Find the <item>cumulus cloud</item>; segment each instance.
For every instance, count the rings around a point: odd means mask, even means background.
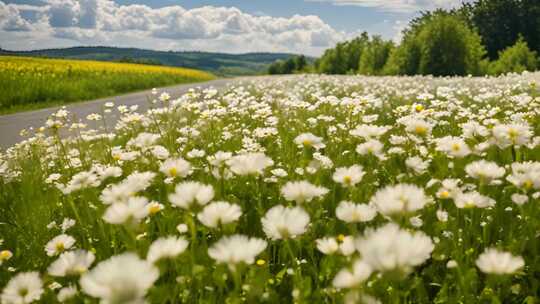
[[[28,31],[32,30],[32,25],[26,19],[22,18],[20,10],[16,6],[12,5],[7,5],[0,1],[0,29],[7,31]]]
[[[359,6],[375,8],[384,11],[399,13],[413,13],[418,11],[431,10],[439,8],[446,8],[446,9],[460,6],[464,2],[469,2],[472,0],[305,0],[308,2],[328,2],[337,5],[346,6],[344,5],[355,6]]]
[[[152,48],[156,45],[180,46],[184,49],[193,49],[213,51],[229,51],[233,52],[266,51],[300,52],[310,54],[316,54],[340,41],[349,38],[347,34],[336,30],[316,16],[295,15],[289,18],[281,18],[262,15],[252,15],[233,7],[223,7],[207,6],[191,9],[186,9],[177,5],[159,8],[154,8],[144,5],[120,5],[110,0],[44,0],[40,6],[25,5],[24,11],[32,11],[32,18],[26,18],[17,5],[0,3],[0,29],[7,32],[16,30],[23,31],[40,31],[53,37],[83,43],[95,44],[99,42],[121,42],[123,46],[139,45],[141,41],[147,41]]]

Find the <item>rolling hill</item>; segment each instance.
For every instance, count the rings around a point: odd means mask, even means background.
[[[0,55],[41,57],[106,61],[141,63],[192,68],[208,71],[221,76],[252,75],[265,73],[268,65],[278,59],[286,59],[294,55],[293,54],[281,53],[257,53],[235,54],[200,52],[194,52],[160,51],[132,48],[100,47],[71,47],[73,48],[52,49],[48,49],[28,51],[11,51],[0,49]]]

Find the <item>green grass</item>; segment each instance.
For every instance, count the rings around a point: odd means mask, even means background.
[[[62,113],[52,118],[58,122],[0,157],[0,249],[14,253],[0,265],[0,289],[21,272],[38,271],[45,287],[54,282],[79,288],[71,303],[96,303],[90,288],[80,285],[80,276],[54,277],[46,270],[59,256],[47,256],[43,247],[58,234],[65,233],[76,239],[75,247],[95,254],[96,260],[82,277],[89,278],[112,258],[130,252],[145,260],[155,239],[171,235],[182,237],[190,245],[184,252],[149,266],[160,275],[148,288],[139,287],[138,294],[150,303],[348,303],[364,294],[390,304],[474,303],[537,303],[540,299],[540,197],[540,126],[538,73],[491,78],[369,77],[300,76],[266,79],[232,87],[223,92],[199,91],[188,93],[176,107],[163,103],[169,111],[150,111],[142,117],[110,109],[123,120],[115,127],[97,124],[114,132],[115,136],[94,137],[92,130],[76,130],[70,138],[60,137],[71,124]],[[249,263],[221,264],[208,253],[220,239],[237,233],[264,240],[268,245]],[[150,214],[136,214],[117,224],[103,218],[106,213],[126,203],[119,199],[113,208],[102,194],[110,187],[121,189],[115,197],[144,198],[163,205]],[[258,150],[274,162],[258,174],[243,175],[231,173],[235,164],[214,162],[211,157],[223,150],[235,156]],[[212,202],[185,209],[174,205],[170,197],[176,186],[189,180],[211,186],[215,193]],[[198,216],[206,205],[223,200],[241,207],[242,215],[236,220],[213,227],[206,226]],[[271,208],[276,206],[299,207],[309,215],[309,224],[291,235],[284,230],[299,223],[300,216],[284,219],[285,224],[272,231],[263,220]],[[292,201],[283,192],[285,184],[302,180],[329,190],[309,201]],[[134,269],[106,269],[108,277],[127,276],[104,285],[120,296],[134,295],[131,284],[149,276],[130,276]],[[373,205],[375,217],[358,222],[346,221],[335,212],[342,201]],[[506,258],[495,258],[491,268],[500,267],[508,273],[497,275],[477,265],[478,259],[490,247],[523,259],[524,267],[512,267]],[[333,280],[359,260],[365,263],[358,272],[367,273],[351,286],[337,290]],[[354,242],[369,237],[371,230],[397,224],[401,235],[421,236],[428,245],[404,236],[395,240],[397,233],[386,234],[376,242]],[[386,195],[384,200],[373,200],[383,188],[408,183],[426,196]],[[467,166],[479,160],[490,161],[505,173],[490,181],[490,169],[476,177],[467,173]],[[338,167],[362,166],[364,174],[356,185],[346,184],[347,178],[334,178]],[[466,201],[466,209],[459,206],[460,193],[474,193],[492,199],[495,205],[488,207]],[[117,188],[136,172],[150,172],[156,175],[146,187],[131,183],[127,188]],[[326,237],[340,244],[343,251],[326,254],[317,248],[317,240]],[[183,158],[193,169],[161,170],[165,160]],[[367,136],[367,132],[352,132],[365,125],[388,127],[384,134]],[[46,287],[40,301],[53,304],[58,291]],[[315,151],[317,139],[295,140],[300,134],[313,133],[325,146]],[[118,176],[102,177],[103,166],[122,170]],[[462,123],[478,122],[477,133],[463,132]],[[366,142],[377,139],[383,149],[361,149]],[[67,218],[76,220],[76,225],[63,232],[59,226]],[[353,250],[346,255],[344,240],[353,240]],[[411,166],[411,157],[417,157],[427,166]],[[65,190],[66,185],[84,183],[80,189]],[[460,137],[463,142],[453,144],[446,136]],[[240,253],[250,252],[248,246],[235,247]],[[451,186],[445,179],[457,179],[457,186]],[[524,163],[522,173],[511,166]],[[282,239],[271,238],[277,231],[284,234]],[[514,199],[516,195],[527,198],[526,202]],[[365,251],[374,247],[375,257]],[[384,268],[374,258],[387,262]],[[190,190],[178,194],[188,198]],[[82,173],[87,179],[73,178]],[[187,229],[176,230],[183,223]]]
[[[72,102],[89,100],[158,87],[186,83],[210,80],[215,77],[211,74],[201,71],[190,69],[143,65],[137,64],[112,63],[92,61],[66,60],[33,58],[0,56],[0,106],[0,114],[12,113],[18,111],[42,108],[54,105],[60,105]]]

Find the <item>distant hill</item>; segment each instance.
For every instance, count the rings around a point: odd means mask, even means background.
[[[192,68],[205,70],[221,76],[252,75],[265,73],[268,65],[277,60],[285,60],[294,55],[285,53],[257,53],[235,54],[185,51],[187,52],[167,51],[160,51],[132,48],[100,47],[71,47],[73,48],[52,49],[48,49],[28,51],[11,51],[0,49],[0,54],[6,55],[74,59],[140,63]]]

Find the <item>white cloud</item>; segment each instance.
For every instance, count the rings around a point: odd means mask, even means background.
[[[328,2],[335,5],[346,6],[358,6],[374,8],[383,11],[399,13],[412,13],[427,10],[433,10],[439,8],[446,8],[444,9],[459,7],[464,2],[469,2],[472,0],[304,0],[308,2]]]
[[[119,46],[133,46],[151,48],[164,47],[194,50],[240,52],[265,51],[293,52],[318,55],[326,48],[349,37],[347,33],[336,30],[316,16],[307,16],[295,15],[289,18],[281,18],[262,15],[252,15],[233,7],[221,7],[207,6],[191,9],[186,9],[177,5],[159,8],[153,8],[143,5],[120,5],[110,0],[46,0],[42,6],[25,5],[24,10],[33,12],[36,17],[32,20],[23,18],[17,6],[12,4],[7,5],[0,1],[0,38],[14,29],[31,31],[33,39],[61,39],[64,46],[69,41],[75,44],[103,44]],[[26,47],[22,45],[18,49]]]

